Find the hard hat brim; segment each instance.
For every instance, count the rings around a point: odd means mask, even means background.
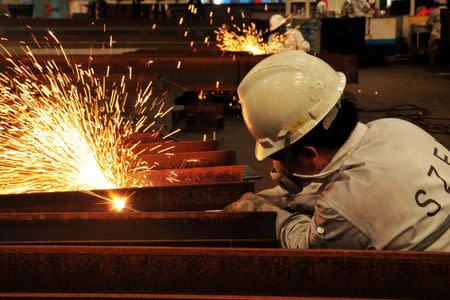
[[[281,23],[276,26],[270,26],[270,30],[269,28],[270,31],[274,31],[286,23],[287,20],[285,18]]]
[[[256,142],[255,145],[255,156],[259,162],[260,161],[261,161],[268,157],[274,153],[278,151],[278,149],[270,148],[264,148],[260,143]]]

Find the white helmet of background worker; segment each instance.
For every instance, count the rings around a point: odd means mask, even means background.
[[[270,29],[268,30],[273,31],[277,29],[281,26],[286,23],[287,20],[281,15],[279,14],[274,14],[276,15],[272,15],[269,21]]]
[[[344,74],[336,71],[321,59],[298,50],[291,50],[272,55],[260,62],[244,77],[237,90],[242,107],[242,112],[245,123],[256,142],[255,155],[258,160],[262,160],[274,153],[285,148],[286,137],[290,132],[290,143],[296,142],[324,119],[323,125],[326,129],[330,126],[337,113],[337,106],[346,84],[346,78]]]

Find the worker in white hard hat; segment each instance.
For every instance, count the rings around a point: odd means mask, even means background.
[[[354,15],[353,12],[353,6],[351,2],[351,0],[345,0],[342,5],[341,8],[341,17],[349,17]]]
[[[351,1],[353,8],[353,16],[356,17],[364,17],[369,15],[371,7],[368,1],[366,0],[351,0]]]
[[[298,29],[291,28],[287,28],[287,21],[281,14],[276,14],[270,17],[269,23],[270,27],[269,29],[271,33],[269,37],[269,46],[273,48],[273,52],[278,52],[291,50],[295,50],[310,51],[310,45],[308,41],[306,41],[301,33]]]
[[[301,51],[286,51],[271,56],[261,61],[247,74],[238,87],[244,121],[256,141],[255,156],[259,161],[270,157],[273,161],[273,177],[279,183],[276,188],[257,193],[247,193],[223,210],[232,212],[241,211],[276,211],[276,234],[284,248],[328,248],[450,251],[450,151],[419,127],[400,119],[381,119],[365,124],[359,122],[355,104],[342,98],[347,78],[318,58]]]
[[[370,0],[369,2],[365,0],[345,0],[342,5],[341,8],[341,16],[344,17],[373,17],[378,15],[377,9],[375,7],[375,2],[374,0]]]
[[[316,6],[316,10],[315,12],[316,18],[323,18],[328,17],[330,16],[330,12],[328,8],[328,0],[321,0],[317,2]]]
[[[447,0],[435,0],[436,6],[428,16],[428,23],[431,27],[431,33],[429,41],[429,50],[430,62],[434,64],[434,58],[439,52],[440,43],[441,37],[441,27],[442,27],[440,18],[441,10],[446,9]]]

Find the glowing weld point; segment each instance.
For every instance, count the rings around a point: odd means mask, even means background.
[[[112,207],[114,211],[121,212],[126,208],[126,198],[116,197],[112,199]]]

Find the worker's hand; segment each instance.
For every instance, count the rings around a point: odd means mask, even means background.
[[[264,198],[253,193],[248,192],[242,195],[240,199],[224,208],[223,211],[226,212],[247,212],[268,211],[273,211],[280,208],[270,202]]]
[[[264,198],[253,193],[244,193],[240,199],[224,208],[222,211],[225,212],[274,212],[277,214],[276,223],[276,234],[278,239],[281,228],[284,223],[292,214],[280,208]]]

